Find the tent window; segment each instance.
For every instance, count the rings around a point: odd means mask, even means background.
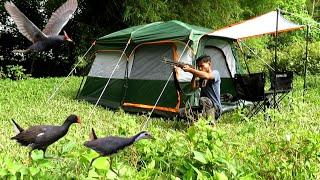
[[[186,48],[186,50],[185,47],[185,44],[177,44],[178,57],[179,56],[180,56],[183,51],[185,49],[184,53],[183,54],[180,60],[180,62],[193,65],[192,64],[192,61],[194,57],[194,56],[191,49],[190,48]],[[190,82],[192,79],[193,75],[190,73],[189,72],[185,72],[181,69],[180,69],[178,74],[178,81],[181,82]]]
[[[156,45],[145,45],[140,47],[135,51],[132,69],[129,75],[130,79],[134,79],[155,80],[167,80],[170,75],[172,71],[172,67],[162,62],[163,58],[164,57],[168,57],[166,58],[172,59],[173,53],[172,44],[158,44]]]
[[[212,60],[212,65],[211,65],[214,70],[218,70],[222,78],[230,78],[230,73],[228,67],[227,68],[226,58],[221,50],[217,48],[212,46],[207,46],[209,47],[205,47],[204,52],[206,54],[210,56]]]
[[[110,78],[111,74],[117,63],[122,53],[122,52],[118,51],[120,52],[115,51],[115,52],[110,51],[108,52],[101,52],[97,53],[95,60],[92,65],[91,69],[88,76],[94,77],[109,78]],[[118,66],[115,71],[112,77],[112,78],[119,79],[123,79],[125,75],[126,63],[126,56],[124,55],[120,61]]]

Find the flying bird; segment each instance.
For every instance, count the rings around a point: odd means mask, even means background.
[[[4,5],[5,8],[12,18],[21,34],[25,36],[29,40],[33,43],[30,47],[24,50],[15,50],[12,52],[21,52],[21,53],[46,51],[60,45],[65,41],[73,42],[69,37],[65,31],[63,31],[64,35],[58,35],[62,29],[67,23],[72,16],[72,15],[76,10],[78,5],[77,0],[68,0],[54,12],[46,25],[42,31],[27,18],[12,2],[7,1]]]
[[[68,131],[71,124],[76,123],[80,123],[80,119],[78,116],[74,115],[70,115],[61,126],[46,125],[42,125],[32,126],[25,130],[12,119],[14,126],[14,128],[17,134],[13,137],[11,139],[15,140],[19,143],[24,146],[28,146],[32,148],[30,152],[29,153],[29,157],[31,157],[31,152],[36,149],[44,151],[43,152],[43,156],[45,159],[45,154],[47,147],[55,142],[67,134]]]
[[[89,166],[89,170],[94,160],[95,160],[100,157],[109,156],[118,152],[118,151],[123,149],[133,144],[133,143],[142,139],[154,139],[150,133],[146,131],[142,131],[139,133],[131,137],[127,137],[109,136],[102,138],[98,138],[93,128],[92,127],[92,132],[90,133],[89,138],[90,140],[85,142],[84,145],[85,146],[89,148],[94,150],[99,153],[99,156],[92,159]],[[112,157],[110,157],[110,168],[114,173],[118,175],[118,173],[113,170],[112,167]]]

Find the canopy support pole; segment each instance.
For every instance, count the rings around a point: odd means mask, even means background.
[[[277,66],[277,62],[278,58],[277,51],[279,42],[278,41],[278,35],[279,23],[279,19],[280,9],[277,9],[276,24],[275,41],[275,49],[274,66],[275,75],[273,79],[274,86],[273,93],[273,98],[274,102],[273,107],[275,110],[276,106],[276,80]]]
[[[305,55],[304,70],[304,76],[303,91],[303,103],[304,101],[305,92],[307,88],[306,85],[307,87],[306,83],[307,69],[308,58],[308,54],[309,38],[309,33],[310,27],[311,26],[307,25],[306,36],[306,44]]]

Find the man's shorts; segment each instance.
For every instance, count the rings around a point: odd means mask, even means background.
[[[215,120],[216,120],[220,117],[221,113],[221,112],[220,108],[216,105],[207,97],[200,97],[200,101],[199,102],[200,106],[202,106],[202,114],[206,115],[204,116],[208,116],[210,115],[214,116]]]

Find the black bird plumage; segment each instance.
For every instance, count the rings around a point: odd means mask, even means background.
[[[34,149],[38,149],[43,151],[43,155],[45,158],[45,153],[48,146],[52,144],[67,134],[68,131],[71,124],[76,123],[80,123],[80,119],[78,116],[74,115],[70,115],[61,126],[47,125],[42,125],[32,126],[25,130],[20,126],[13,120],[12,120],[14,124],[15,128],[18,132],[18,134],[10,139],[16,140],[19,143],[24,146],[29,146],[31,147],[31,151],[29,153],[29,157],[31,157],[31,153]]]
[[[140,132],[137,134],[131,137],[127,137],[109,136],[102,138],[98,138],[95,133],[93,127],[90,136],[90,140],[85,142],[84,145],[85,146],[89,148],[94,150],[99,153],[99,156],[95,158],[94,157],[90,163],[89,168],[90,168],[94,160],[95,160],[100,157],[107,156],[109,156],[116,153],[121,150],[133,144],[133,143],[142,139],[153,139],[153,138],[149,132],[145,131]],[[110,156],[110,169],[117,174],[112,168],[112,159]]]
[[[48,21],[48,22],[42,31],[27,18],[12,2],[5,2],[4,6],[7,11],[17,26],[17,27],[21,34],[25,36],[27,39],[33,43],[28,49],[24,50],[14,50],[14,52],[18,52],[25,53],[31,51],[39,52],[49,50],[61,44],[65,41],[72,41],[64,30],[64,35],[58,35],[62,29],[67,23],[72,16],[72,15],[76,10],[78,5],[77,0],[68,0],[54,12]]]

